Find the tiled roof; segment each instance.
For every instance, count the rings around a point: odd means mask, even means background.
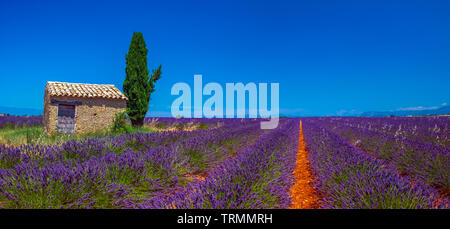
[[[53,82],[49,81],[46,86],[46,90],[47,90],[50,96],[64,96],[73,97],[96,98],[100,98],[119,99],[128,100],[126,96],[118,89],[113,85],[86,84],[82,83]]]

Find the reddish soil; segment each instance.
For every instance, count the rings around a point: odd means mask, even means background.
[[[291,188],[292,203],[289,209],[318,209],[319,207],[320,199],[316,191],[312,186],[314,179],[313,175],[308,159],[308,153],[306,149],[306,145],[303,138],[302,125],[300,121],[299,132],[299,141],[297,157],[296,162],[296,167],[294,173],[295,179],[296,179],[295,183]]]
[[[194,181],[205,181],[207,176],[206,172],[205,174],[191,175],[193,174],[186,174],[185,177],[188,178],[192,179]]]

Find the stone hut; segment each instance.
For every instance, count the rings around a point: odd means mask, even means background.
[[[104,130],[111,125],[117,113],[125,111],[128,98],[122,92],[113,85],[84,84],[76,83],[54,82],[47,82],[45,89],[44,100],[43,124],[45,129],[48,134],[59,133],[64,133],[68,134],[77,133],[86,133]]]

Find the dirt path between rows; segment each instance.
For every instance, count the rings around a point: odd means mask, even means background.
[[[299,140],[297,156],[296,163],[296,167],[294,171],[295,180],[295,184],[291,188],[292,203],[289,209],[318,209],[319,207],[320,199],[315,190],[312,186],[314,179],[310,165],[308,159],[308,153],[306,149],[306,145],[303,137],[302,124],[300,121],[299,130]]]

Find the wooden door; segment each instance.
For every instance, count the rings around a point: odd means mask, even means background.
[[[73,134],[75,129],[75,107],[76,106],[72,105],[59,104],[58,107],[58,120],[57,127],[58,133],[69,134]]]

